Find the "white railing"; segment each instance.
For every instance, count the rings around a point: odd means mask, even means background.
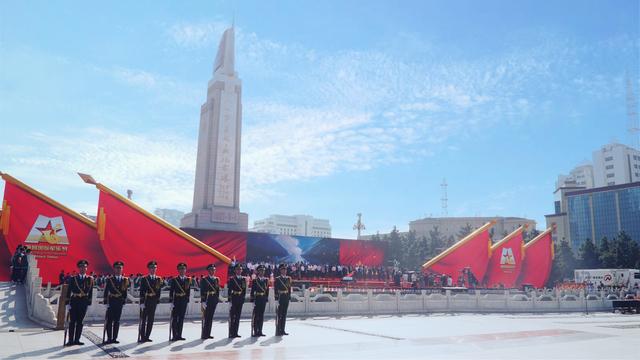
[[[288,313],[291,316],[341,315],[449,312],[519,313],[554,312],[612,311],[612,300],[621,298],[621,294],[603,292],[591,293],[585,298],[585,293],[569,293],[565,291],[547,290],[525,292],[513,290],[472,290],[460,292],[434,289],[426,290],[399,290],[395,291],[363,289],[334,289],[330,291],[315,289],[301,289],[293,293]],[[26,282],[29,316],[43,324],[55,326],[61,287],[48,284],[42,288],[41,279],[38,275],[37,261],[33,256],[29,256],[29,269]],[[107,307],[103,304],[102,289],[94,288],[93,301],[87,312],[87,321],[103,321]],[[132,286],[127,293],[127,303],[123,308],[122,319],[137,320],[139,315],[139,303],[138,290]],[[187,314],[188,318],[197,318],[201,316],[199,291],[195,289],[191,293]],[[170,311],[168,289],[164,289],[156,313],[157,319],[169,319]],[[229,309],[224,288],[215,314],[215,318],[227,318]],[[265,316],[275,316],[276,302],[271,290]],[[243,315],[250,318],[253,306],[247,302],[243,308]]]

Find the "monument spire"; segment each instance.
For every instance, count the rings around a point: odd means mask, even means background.
[[[242,104],[241,99],[242,85],[234,67],[234,28],[232,27],[223,32],[214,64],[213,77],[208,83],[207,100],[201,107],[193,207],[191,212],[181,220],[181,227],[241,231],[246,231],[248,227],[248,215],[239,211],[239,195]]]
[[[234,40],[235,36],[233,26],[227,29],[223,34],[218,48],[218,52],[215,61],[213,75],[219,74],[221,75],[234,76],[235,72]]]

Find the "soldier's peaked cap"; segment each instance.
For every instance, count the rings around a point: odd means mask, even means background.
[[[124,263],[121,261],[116,261],[113,263],[113,267],[120,266],[124,266]]]
[[[177,268],[180,269],[181,267],[186,268],[187,268],[187,264],[183,262],[181,262],[177,264]]]
[[[209,264],[206,269],[209,270],[216,269],[216,268],[215,264]]]
[[[153,266],[157,266],[157,261],[153,260],[152,260],[148,262],[147,265],[148,268]]]
[[[88,266],[89,264],[89,263],[86,259],[82,259],[78,261],[77,264],[78,267],[84,265]]]

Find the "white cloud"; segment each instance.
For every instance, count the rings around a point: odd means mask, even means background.
[[[202,22],[200,23],[181,23],[172,25],[167,32],[168,36],[178,45],[193,48],[208,46],[219,39],[219,36],[229,25],[222,22]]]

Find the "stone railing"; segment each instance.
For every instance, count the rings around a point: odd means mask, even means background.
[[[612,311],[612,301],[621,298],[623,294],[601,292],[587,294],[553,290],[524,292],[516,290],[472,290],[456,291],[439,289],[391,291],[387,290],[321,289],[299,289],[293,292],[288,312],[289,316],[346,315],[363,315],[446,312],[503,313],[521,313],[607,311]],[[37,261],[30,255],[30,265],[26,284],[29,315],[41,323],[53,326],[57,323],[58,304],[62,287],[42,286],[38,276]],[[93,301],[87,312],[87,321],[104,321],[106,307],[103,303],[102,288],[93,288]],[[139,303],[138,290],[131,286],[127,295],[127,303],[123,308],[122,319],[137,320],[139,316]],[[192,319],[201,317],[199,291],[195,288],[191,293],[190,300],[187,310],[187,317]],[[163,289],[160,303],[155,314],[157,319],[168,319],[170,314],[169,294],[168,289]],[[229,305],[224,288],[214,317],[222,319],[228,317]],[[271,290],[265,316],[274,316],[277,304]],[[243,308],[243,317],[250,318],[253,306],[248,301]]]

